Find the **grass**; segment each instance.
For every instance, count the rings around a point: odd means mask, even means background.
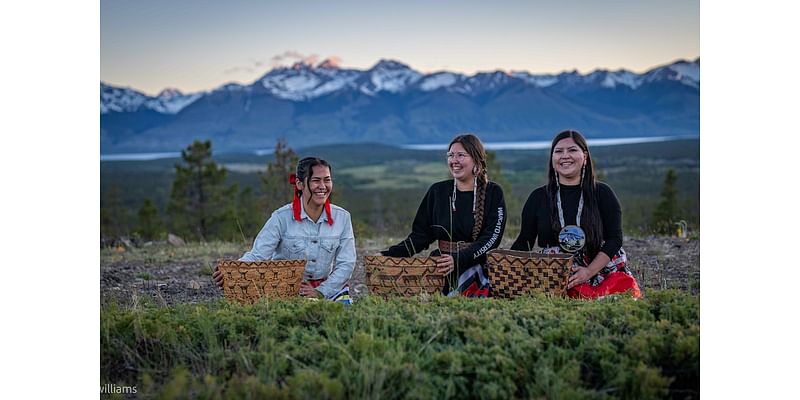
[[[372,190],[414,188],[425,187],[431,183],[447,178],[447,169],[444,163],[419,163],[409,160],[399,160],[385,163],[346,168],[336,172],[352,179],[354,183],[350,188]]]
[[[349,307],[338,304],[297,299],[242,306],[217,300],[206,304],[165,307],[145,302],[126,308],[113,305],[101,309],[101,383],[138,386],[142,397],[178,398],[383,398],[636,398],[699,397],[699,297],[676,291],[650,291],[643,301],[614,296],[591,302],[535,296],[508,301],[433,297],[387,300],[368,298]]]
[[[147,272],[137,273],[136,277],[145,281],[149,281],[153,279],[154,279],[154,277],[151,273]]]
[[[252,243],[245,243],[214,241],[210,242],[190,242],[183,246],[179,247],[155,244],[138,248],[104,248],[100,250],[101,266],[122,261],[141,263],[148,265],[161,265],[172,262],[193,262],[205,264],[212,264],[222,258],[229,257],[238,257],[250,248]]]

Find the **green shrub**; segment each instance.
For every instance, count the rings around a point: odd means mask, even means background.
[[[368,297],[347,308],[338,304],[297,299],[242,306],[218,300],[204,304],[160,307],[152,303],[139,304],[134,310],[111,305],[101,309],[101,382],[135,382],[145,396],[167,398],[185,397],[200,398],[348,398],[386,399],[403,398],[686,398],[699,397],[699,298],[678,291],[649,291],[645,300],[611,296],[595,302],[534,296],[510,301],[435,297],[387,300]]]

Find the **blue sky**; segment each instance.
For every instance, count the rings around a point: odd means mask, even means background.
[[[250,83],[277,65],[288,65],[301,59],[320,60],[336,57],[343,67],[367,69],[383,58],[399,60],[422,72],[447,70],[470,74],[480,71],[505,70],[524,70],[536,73],[553,73],[576,69],[583,73],[599,68],[614,69],[624,68],[637,72],[678,59],[693,59],[700,56],[699,0],[645,1],[626,0],[608,1],[420,1],[388,2],[366,1],[302,1],[102,0],[100,4],[100,70],[101,80],[113,84],[133,87],[153,95],[166,87],[174,87],[186,92],[211,89],[228,82]]]

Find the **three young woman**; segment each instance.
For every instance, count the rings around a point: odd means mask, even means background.
[[[586,141],[580,133],[570,130],[561,132],[553,139],[548,166],[548,184],[533,190],[523,208],[521,231],[511,249],[532,251],[537,243],[545,254],[568,252],[575,254],[573,271],[568,284],[568,295],[572,297],[595,298],[614,293],[629,292],[636,298],[642,294],[627,265],[627,258],[622,246],[622,219],[620,203],[608,184],[596,181],[593,162]],[[484,146],[474,134],[456,136],[449,145],[446,160],[452,179],[435,183],[427,190],[414,219],[411,232],[405,240],[381,252],[384,256],[409,257],[428,249],[436,241],[438,248],[431,253],[439,269],[446,277],[442,293],[450,296],[489,297],[490,285],[486,271],[486,252],[499,246],[505,227],[507,216],[502,188],[489,180]],[[275,211],[256,238],[252,250],[240,257],[241,262],[277,259],[307,259],[306,276],[300,291],[301,296],[334,299],[347,293],[347,286],[356,258],[350,214],[342,208],[329,203],[333,186],[330,164],[318,158],[308,157],[298,162],[293,202]],[[221,286],[222,276],[215,270],[214,279]]]

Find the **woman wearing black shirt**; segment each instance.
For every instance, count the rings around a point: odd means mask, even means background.
[[[607,184],[595,181],[594,166],[586,141],[580,133],[570,130],[559,133],[553,140],[550,151],[551,157],[548,169],[548,184],[534,190],[523,207],[521,232],[512,246],[513,250],[532,251],[537,238],[543,253],[575,252],[573,271],[568,284],[568,295],[572,297],[595,298],[609,294],[630,291],[635,298],[641,296],[638,285],[626,265],[628,259],[623,249],[622,216],[620,204],[612,189]]]
[[[431,253],[436,260],[440,272],[446,275],[445,285],[442,289],[442,294],[475,297],[487,297],[489,293],[489,282],[485,271],[486,253],[500,244],[507,219],[504,199],[501,187],[488,179],[485,149],[476,135],[466,134],[455,137],[448,146],[447,165],[454,179],[435,183],[428,190],[419,207],[412,226],[412,231],[405,240],[380,253],[394,257],[408,257],[426,249],[437,239],[439,249]]]

